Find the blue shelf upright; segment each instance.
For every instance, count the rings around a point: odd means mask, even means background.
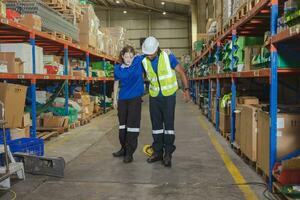
[[[278,93],[278,72],[277,74],[278,66],[278,54],[275,45],[271,44],[271,81],[270,102],[270,115],[271,120],[270,127],[270,153],[269,174],[270,174],[269,179],[269,183],[268,187],[269,191],[272,191],[273,182],[272,171],[276,161],[277,157],[277,109],[278,99],[277,101]],[[271,3],[271,35],[274,36],[277,34],[277,30],[278,8],[278,0],[272,0]]]
[[[104,113],[106,113],[106,80],[104,80],[103,83],[103,92],[104,98],[103,96],[104,100],[103,98],[104,105],[102,106],[104,106],[103,110],[104,108]],[[106,73],[106,61],[104,58],[103,62],[104,60],[104,70]]]
[[[216,106],[215,104],[216,108],[216,131],[220,132],[219,131],[219,107],[220,91],[220,80],[221,79],[217,78],[216,83]],[[216,61],[218,69],[219,67],[220,56],[220,52],[221,46],[220,41],[218,41],[217,44]]]
[[[64,75],[68,76],[68,68],[69,66],[68,61],[69,57],[68,52],[68,46],[66,45],[64,45]],[[69,113],[68,103],[69,101],[69,91],[68,80],[65,81],[67,82],[64,87],[65,101],[65,114],[68,115]]]
[[[231,131],[230,140],[232,144],[235,140],[235,118],[236,100],[236,80],[237,79],[233,78],[231,80],[231,91],[232,95],[231,100]],[[234,70],[235,60],[234,53],[236,49],[235,48],[235,43],[237,39],[237,32],[238,31],[234,30],[232,32],[232,44],[231,59],[231,66],[230,66],[232,73]]]
[[[32,127],[31,136],[32,138],[36,138],[36,81],[35,79],[31,79],[31,88],[30,86],[31,92],[31,101],[32,111],[31,115],[32,119]],[[32,73],[35,74],[36,74],[36,53],[35,46],[36,44],[35,40],[35,36],[34,34],[30,34],[30,43],[32,47]]]
[[[210,78],[208,81],[208,117],[210,120],[211,116],[211,92],[212,82]]]
[[[88,78],[90,74],[89,66],[90,68],[90,56],[88,52],[86,54],[86,72]],[[90,93],[90,84],[88,80],[86,87],[87,94],[88,93]]]

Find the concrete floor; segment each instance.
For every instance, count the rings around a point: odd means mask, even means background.
[[[63,156],[66,160],[65,178],[61,179],[39,176],[27,175],[26,181],[16,181],[11,189],[17,194],[17,199],[34,200],[65,200],[69,199],[76,200],[148,200],[152,199],[159,200],[186,200],[213,199],[240,200],[245,198],[239,187],[233,185],[235,182],[212,144],[206,131],[199,123],[200,112],[194,104],[182,102],[180,94],[178,97],[176,115],[176,141],[177,149],[173,158],[173,165],[171,169],[163,167],[160,163],[150,164],[146,163],[146,157],[142,152],[143,145],[152,143],[151,130],[148,108],[148,97],[144,98],[142,126],[138,150],[134,157],[134,162],[130,164],[123,164],[122,159],[113,158],[111,153],[119,148],[116,111],[113,111],[94,120],[89,124],[65,134],[46,143],[46,149],[47,155],[56,156]],[[217,134],[217,139],[248,182],[262,182],[259,176],[242,161],[230,148],[222,137]],[[260,199],[265,199],[262,195],[264,188],[257,186],[250,186]],[[11,199],[14,195],[10,192],[2,193],[1,199]],[[213,132],[213,127],[208,126]]]

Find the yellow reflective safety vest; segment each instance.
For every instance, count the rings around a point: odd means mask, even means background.
[[[149,91],[151,97],[156,97],[158,96],[160,91],[161,91],[163,96],[170,96],[174,94],[178,89],[178,85],[175,70],[171,68],[171,66],[169,56],[166,52],[162,51],[159,56],[158,67],[157,73],[154,72],[151,62],[149,58],[145,57],[142,62],[148,78],[150,82]]]

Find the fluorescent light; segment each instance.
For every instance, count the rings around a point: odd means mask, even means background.
[[[127,14],[127,11],[125,10],[122,12],[125,14]]]
[[[119,4],[121,2],[117,0],[116,3]]]
[[[160,3],[163,5],[165,5],[165,2],[163,1]]]
[[[164,15],[168,14],[164,11],[163,14]]]

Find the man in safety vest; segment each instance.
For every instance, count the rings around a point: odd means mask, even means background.
[[[152,125],[153,142],[152,146],[154,151],[153,155],[147,159],[148,164],[159,161],[163,161],[163,164],[167,167],[171,167],[172,154],[176,148],[174,144],[175,140],[174,121],[175,115],[176,93],[178,89],[178,85],[176,76],[176,72],[180,75],[184,88],[184,98],[186,101],[190,101],[190,96],[188,80],[183,67],[179,63],[176,58],[172,53],[167,53],[159,48],[159,43],[157,39],[153,37],[148,37],[144,42],[142,46],[142,50],[145,57],[142,62],[146,73],[150,83],[149,87],[150,101],[150,113]]]

